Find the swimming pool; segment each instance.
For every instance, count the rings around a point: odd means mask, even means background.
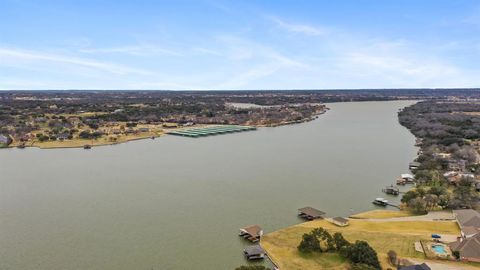
[[[437,253],[442,254],[447,254],[447,251],[446,251],[444,246],[442,245],[432,245],[432,249]]]

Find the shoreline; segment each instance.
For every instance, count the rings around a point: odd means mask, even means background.
[[[29,148],[48,149],[61,149],[84,148],[85,145],[90,145],[91,147],[108,146],[126,143],[133,141],[143,140],[148,139],[154,139],[162,137],[168,134],[166,132],[159,133],[151,133],[147,135],[145,134],[137,136],[133,136],[130,138],[127,137],[120,141],[104,141],[98,142],[94,140],[77,139],[65,141],[53,141],[41,142],[35,141],[25,144],[24,148],[19,147],[21,144],[17,142],[14,142],[8,146],[1,148],[8,149],[16,148],[23,149]],[[312,121],[316,119],[321,115],[325,114],[330,108],[325,108],[312,116],[301,120],[294,121],[282,122],[274,124],[270,124],[252,125],[253,127],[260,128],[264,128],[277,127],[304,123]],[[222,124],[198,124],[197,127],[206,126],[217,126]],[[184,128],[183,126],[178,128],[172,128],[167,130],[174,130]]]
[[[447,220],[441,219],[435,219],[436,215],[425,215],[417,216],[405,210],[371,210],[353,214],[366,217],[362,218],[348,217],[349,225],[342,227],[334,225],[326,218],[322,218],[303,222],[282,228],[268,233],[263,236],[260,243],[270,261],[280,269],[288,269],[293,266],[291,262],[295,262],[296,270],[300,265],[304,269],[323,269],[328,263],[329,269],[344,269],[349,263],[345,261],[330,260],[332,253],[325,253],[315,254],[313,258],[300,256],[297,252],[297,246],[300,242],[303,234],[320,227],[325,229],[331,233],[338,232],[342,233],[348,241],[353,242],[357,240],[367,241],[376,251],[381,265],[386,269],[393,266],[388,262],[387,250],[394,250],[398,253],[400,258],[410,261],[415,260],[432,261],[438,264],[450,264],[450,261],[435,260],[429,259],[418,253],[414,252],[413,247],[414,242],[423,241],[428,241],[432,232],[441,233],[447,239],[460,235],[460,230],[453,217]],[[475,267],[467,263],[456,262],[452,265],[463,267]],[[397,215],[398,213],[406,214],[402,217]]]
[[[57,145],[63,143],[56,142],[52,142],[53,146],[38,145],[38,142],[32,142],[31,144],[27,145],[23,148],[18,148],[19,144],[11,145],[4,149],[9,149],[16,148],[20,149],[35,148],[43,150],[54,149],[72,149],[77,148],[79,149],[84,148],[85,145],[89,145],[92,147],[110,146],[127,143],[129,142],[150,139],[154,138],[154,139],[167,135],[164,133],[161,134],[135,137],[133,138],[129,138],[119,142],[100,142],[96,143],[89,140],[78,139],[76,140],[70,140],[70,145],[67,143],[64,145]],[[75,145],[71,145],[72,143]]]

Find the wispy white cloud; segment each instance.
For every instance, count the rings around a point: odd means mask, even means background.
[[[83,48],[78,51],[83,53],[98,54],[128,54],[136,56],[153,56],[164,55],[179,56],[183,56],[183,54],[177,51],[172,50],[163,48],[158,46],[150,45],[133,45],[129,46],[125,46],[102,48]]]
[[[355,85],[370,85],[370,87],[473,87],[478,80],[473,74],[440,57],[428,53],[432,48],[424,48],[420,45],[405,41],[390,41],[365,39],[363,40],[352,40],[349,42],[338,43],[338,47],[331,51],[336,56],[332,61],[332,67],[338,74],[334,75],[338,78],[347,77]],[[343,77],[341,73],[349,75]]]
[[[307,65],[296,59],[279,52],[273,47],[258,43],[249,39],[231,35],[227,35],[216,38],[226,44],[226,51],[225,55],[232,60],[244,64],[242,68],[236,71],[226,79],[212,87],[216,89],[239,89],[250,85],[254,85],[257,80],[267,78],[283,70],[292,69],[305,69]]]
[[[310,24],[294,23],[288,22],[284,20],[274,16],[267,16],[267,18],[273,22],[276,26],[289,32],[302,34],[310,36],[319,36],[324,35],[328,33],[327,29],[322,27],[309,25]]]
[[[195,54],[205,55],[218,56],[223,56],[223,55],[220,51],[203,47],[194,47],[190,50]]]
[[[240,89],[247,86],[251,85],[256,80],[270,76],[278,71],[284,67],[282,64],[270,63],[269,64],[265,64],[253,67],[247,70],[235,75],[234,76],[219,84],[214,86],[215,89]]]
[[[44,65],[46,62],[64,64],[103,71],[115,74],[125,75],[126,74],[141,74],[145,75],[152,74],[150,71],[128,67],[107,62],[104,62],[92,59],[48,53],[40,51],[25,50],[14,48],[0,48],[0,66],[18,65],[18,61],[23,61],[27,65],[34,63]]]

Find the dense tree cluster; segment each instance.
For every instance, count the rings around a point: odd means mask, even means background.
[[[356,242],[345,247],[340,250],[340,254],[347,258],[354,264],[362,264],[367,265],[375,269],[381,269],[377,254],[375,250],[366,242],[357,240]]]
[[[480,137],[480,103],[474,101],[430,100],[417,103],[402,110],[398,114],[400,123],[409,129],[418,138],[421,148],[417,160],[421,165],[414,171],[416,183],[423,186],[409,191],[403,195],[402,201],[414,212],[419,214],[439,208],[446,208],[473,207],[478,200],[479,196],[475,189],[474,182],[475,175],[480,167],[480,156],[478,152]],[[447,188],[450,184],[454,184],[453,192],[449,192]]]
[[[316,252],[320,253],[325,252],[338,252],[338,253],[352,262],[352,269],[381,269],[377,254],[373,248],[365,241],[356,241],[355,243],[351,243],[346,240],[341,233],[337,232],[332,236],[329,232],[322,228],[317,228],[308,233],[307,233],[302,236],[302,240],[297,248],[302,253],[311,253]]]
[[[408,107],[399,112],[399,119],[400,123],[410,129],[415,136],[424,139],[423,143],[426,147],[434,145],[441,147],[447,147],[456,144],[460,147],[466,144],[466,140],[475,140],[480,139],[480,103],[474,102],[435,101],[424,101]]]

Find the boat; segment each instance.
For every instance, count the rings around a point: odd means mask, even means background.
[[[389,186],[388,186],[381,191],[385,192],[386,194],[395,195],[399,195],[400,192],[398,188],[393,186],[393,185]]]
[[[387,206],[388,204],[388,200],[387,200],[383,198],[377,198],[371,203],[381,206]]]
[[[90,149],[93,147],[90,145],[86,144],[86,146],[85,144],[83,148],[86,149]]]

